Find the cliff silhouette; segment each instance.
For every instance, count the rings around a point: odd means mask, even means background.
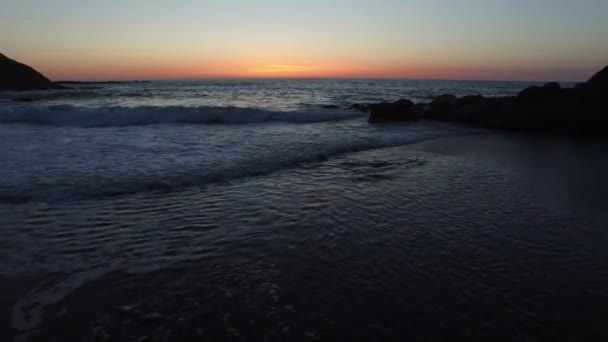
[[[64,87],[54,83],[42,74],[29,66],[11,59],[0,53],[0,89],[9,90],[29,90],[52,89],[59,89]]]

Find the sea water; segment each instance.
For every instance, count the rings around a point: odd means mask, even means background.
[[[494,132],[433,122],[369,125],[366,113],[348,109],[349,105],[409,98],[423,103],[440,94],[511,96],[533,83],[381,80],[207,80],[112,84],[78,84],[71,90],[0,93],[0,288],[2,292],[0,333],[16,340],[90,340],[107,335],[118,341],[147,338],[170,341],[206,338],[214,340],[427,339],[454,338],[520,340],[595,340],[608,337],[604,318],[608,316],[608,220],[604,194],[608,192],[606,142]],[[14,101],[25,96],[34,102]]]

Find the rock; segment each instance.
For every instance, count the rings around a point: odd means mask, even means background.
[[[482,119],[490,115],[496,108],[496,103],[492,99],[486,98],[480,95],[474,95],[470,96],[466,96],[457,100],[455,105],[452,105],[452,110],[447,112],[447,119],[463,122],[474,122]]]
[[[449,94],[444,94],[435,98],[431,103],[435,103],[445,105],[452,105],[456,103],[457,101],[457,97],[453,95]]]
[[[9,58],[2,54],[0,54],[0,89],[9,90],[32,90],[55,89],[63,88],[62,87],[52,82],[42,74],[30,67]]]
[[[456,105],[459,107],[478,104],[481,103],[485,103],[489,100],[488,99],[481,95],[468,95],[456,100]]]
[[[608,66],[604,68],[589,79],[585,84],[589,91],[600,93],[608,93]]]
[[[563,88],[556,82],[526,88],[515,97],[486,98],[480,95],[473,95],[460,98],[448,94],[437,97],[429,104],[414,104],[408,100],[401,100],[394,103],[380,103],[370,105],[370,122],[425,119],[471,124],[483,127],[496,129],[557,134],[608,136],[608,68],[608,66],[595,75],[587,82],[571,88]]]
[[[543,85],[543,89],[544,89],[549,92],[553,92],[555,96],[561,94],[561,92],[562,88],[560,84],[556,82],[550,82]]]
[[[548,83],[541,87],[536,86],[532,86],[525,89],[517,95],[518,100],[528,102],[536,102],[549,100],[553,99],[557,99],[563,96],[563,92],[561,87],[557,82]]]
[[[397,101],[392,104],[394,105],[401,108],[410,108],[415,105],[414,104],[413,102],[407,99],[401,99]]]
[[[362,111],[369,111],[370,109],[370,105],[366,104],[361,104],[357,103],[352,105],[348,108],[350,109]]]
[[[340,106],[334,105],[323,105],[322,108],[327,109],[340,109]]]
[[[415,120],[420,119],[421,110],[410,100],[403,99],[392,103],[384,102],[370,105],[370,113],[369,122],[374,123],[389,121],[410,120]]]
[[[430,110],[435,112],[440,115],[440,112],[444,112],[447,111],[451,109],[456,105],[457,101],[457,97],[453,95],[448,94],[444,94],[435,98],[430,104]]]
[[[586,98],[587,101],[596,102],[592,105],[595,107],[599,106],[604,107],[603,103],[608,95],[608,66],[607,66],[593,76],[586,82],[575,87],[576,91],[577,91],[579,96]]]

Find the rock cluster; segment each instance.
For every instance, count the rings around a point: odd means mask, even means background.
[[[417,105],[408,100],[401,100],[391,103],[377,103],[369,106],[370,113],[369,122],[373,123],[412,120],[437,120],[478,125],[483,127],[500,129],[554,133],[589,134],[606,134],[608,130],[608,66],[587,81],[572,88],[563,88],[557,83],[548,83],[543,86],[535,86],[527,88],[514,97],[505,97],[493,98],[476,95],[458,98],[448,94],[437,97],[430,103]]]

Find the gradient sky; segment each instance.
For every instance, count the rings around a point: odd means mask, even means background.
[[[608,0],[274,0],[1,0],[0,5],[0,52],[34,67],[53,79],[144,79],[222,77],[347,77],[579,81],[583,80],[608,63]]]

